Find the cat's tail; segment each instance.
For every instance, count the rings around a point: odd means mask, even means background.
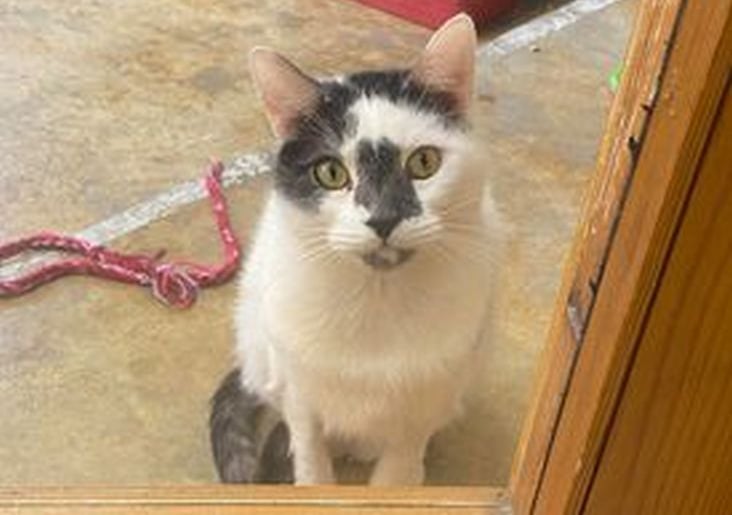
[[[278,414],[254,393],[246,390],[241,381],[241,371],[235,368],[225,377],[211,400],[211,412],[209,422],[211,446],[216,467],[221,481],[225,483],[293,483],[292,461],[289,455],[289,430]]]

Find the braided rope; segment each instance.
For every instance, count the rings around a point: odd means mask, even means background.
[[[201,288],[221,284],[229,280],[238,270],[241,259],[241,251],[239,243],[231,228],[226,202],[221,184],[222,162],[214,161],[209,165],[205,178],[205,183],[224,252],[223,263],[214,267],[186,262],[161,262],[163,251],[153,256],[120,253],[82,239],[60,235],[50,232],[43,232],[0,245],[0,262],[27,251],[58,251],[77,255],[43,265],[19,277],[0,280],[0,299],[19,296],[62,277],[70,275],[89,275],[123,283],[136,284],[150,288],[155,298],[167,305],[178,308],[188,308],[194,303]]]

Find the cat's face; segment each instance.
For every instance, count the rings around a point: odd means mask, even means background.
[[[297,225],[314,247],[356,258],[366,266],[382,270],[392,269],[406,262],[423,249],[440,241],[455,222],[451,220],[452,208],[465,203],[466,191],[462,163],[467,150],[465,114],[471,94],[475,40],[474,29],[467,16],[450,21],[433,38],[415,67],[402,71],[360,73],[330,81],[316,81],[306,76],[283,58],[268,51],[260,50],[253,53],[252,66],[275,131],[282,139],[275,169],[276,188],[281,195],[298,207],[302,220]]]

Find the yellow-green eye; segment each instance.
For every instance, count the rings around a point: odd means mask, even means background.
[[[349,173],[343,164],[336,159],[332,158],[325,158],[314,165],[312,172],[315,180],[322,188],[330,190],[337,190],[342,189],[349,185],[350,181]]]
[[[424,146],[418,148],[410,154],[406,161],[405,167],[409,175],[415,179],[427,179],[437,172],[441,164],[441,153],[436,147],[430,146]]]

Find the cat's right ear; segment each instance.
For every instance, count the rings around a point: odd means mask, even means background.
[[[260,97],[263,101],[266,113],[275,134],[278,138],[284,139],[292,132],[294,123],[300,115],[305,114],[315,108],[317,102],[319,90],[318,83],[300,70],[287,59],[271,49],[260,47],[256,47],[250,52],[249,59],[250,72]]]

